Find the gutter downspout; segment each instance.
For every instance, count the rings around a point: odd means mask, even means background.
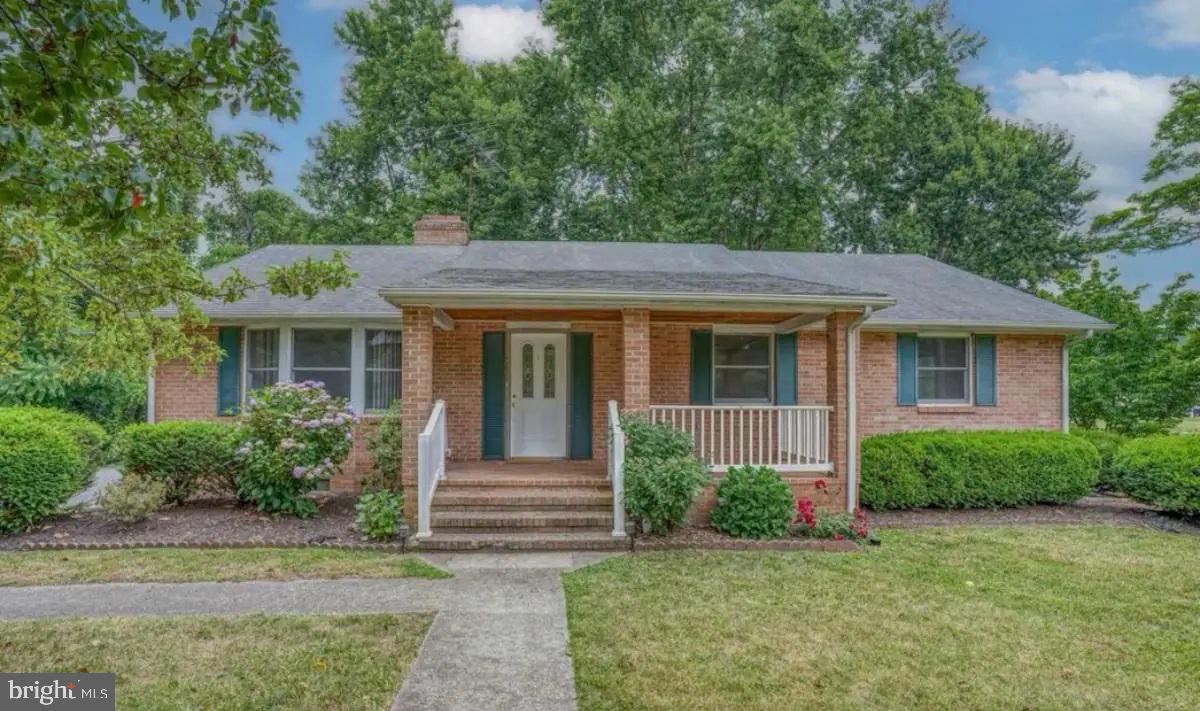
[[[857,355],[860,327],[871,315],[875,309],[871,306],[867,306],[862,314],[849,324],[847,331],[847,406],[846,410],[847,452],[846,462],[847,510],[853,513],[858,507],[858,460],[859,448],[857,440],[856,383]]]
[[[1062,367],[1061,386],[1061,428],[1064,433],[1070,433],[1070,400],[1069,387],[1070,383],[1069,370],[1070,359],[1069,354],[1069,349],[1076,344],[1092,337],[1094,333],[1093,329],[1089,329],[1081,335],[1069,336],[1064,337],[1061,362]]]
[[[146,421],[147,423],[152,424],[156,423],[155,402],[155,366],[152,365],[148,370],[147,379]]]

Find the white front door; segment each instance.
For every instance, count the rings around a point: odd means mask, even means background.
[[[511,333],[510,338],[510,457],[565,457],[567,453],[566,334],[556,333]]]

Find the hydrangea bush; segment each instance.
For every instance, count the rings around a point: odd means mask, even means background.
[[[244,466],[237,479],[238,496],[265,512],[309,517],[317,513],[315,502],[306,495],[338,471],[350,452],[354,426],[360,419],[344,398],[331,397],[320,382],[307,381],[298,383],[281,383],[256,391],[248,398],[241,419],[245,439],[236,453]]]

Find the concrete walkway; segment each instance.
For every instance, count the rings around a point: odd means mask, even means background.
[[[456,577],[449,580],[392,579],[307,580],[282,582],[105,584],[16,588],[0,588],[0,619],[80,616],[275,613],[437,612],[429,633],[394,702],[392,709],[575,709],[573,673],[568,653],[564,597],[559,577],[562,572],[600,559],[610,554],[471,554],[461,555],[424,555],[425,560],[453,571]]]

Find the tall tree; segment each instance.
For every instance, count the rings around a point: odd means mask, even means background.
[[[1155,153],[1150,160],[1143,178],[1145,183],[1164,182],[1146,191],[1131,196],[1127,207],[1097,218],[1093,225],[1093,230],[1113,237],[1115,246],[1128,252],[1150,249],[1165,249],[1200,241],[1200,80],[1188,77],[1179,81],[1170,89],[1175,103],[1158,125],[1154,143]]]
[[[1116,324],[1116,329],[1100,333],[1072,347],[1070,375],[1071,416],[1073,423],[1087,427],[1103,426],[1121,432],[1135,434],[1166,431],[1179,422],[1189,408],[1200,401],[1200,291],[1187,288],[1192,276],[1184,273],[1162,291],[1156,303],[1145,309],[1140,304],[1145,285],[1130,290],[1120,285],[1117,269],[1103,270],[1095,262],[1088,273],[1068,272],[1057,280],[1058,293],[1044,294],[1064,305]]]
[[[162,357],[212,357],[216,348],[191,329],[205,321],[193,303],[206,298],[238,299],[256,285],[236,272],[220,284],[208,283],[187,255],[198,233],[197,197],[208,191],[268,177],[259,155],[270,146],[260,134],[216,135],[209,124],[210,113],[224,107],[235,114],[244,107],[281,119],[296,116],[299,96],[290,83],[297,66],[280,40],[270,0],[225,0],[201,19],[202,0],[160,0],[162,20],[188,26],[191,39],[184,45],[169,44],[166,33],[145,26],[127,0],[65,0],[54,3],[0,0],[0,295],[0,371],[10,368],[33,348],[44,355],[61,356],[74,369],[118,369],[143,374],[151,351]],[[276,267],[262,286],[282,294],[305,295],[349,282],[348,269],[338,259]],[[179,316],[159,319],[154,310],[175,303]]]
[[[922,252],[1013,284],[1034,285],[1063,268],[1080,266],[1094,250],[1093,239],[1077,230],[1090,193],[1080,187],[1088,172],[1065,135],[992,118],[982,93],[961,85],[958,67],[980,47],[980,38],[953,26],[944,0],[917,6],[908,0],[667,0],[663,2],[546,0],[543,15],[558,37],[554,49],[532,47],[511,63],[470,65],[455,56],[450,2],[434,0],[392,0],[347,13],[338,37],[356,56],[345,91],[352,118],[325,127],[302,179],[303,193],[323,216],[352,227],[346,239],[403,240],[415,215],[428,210],[465,212],[476,234],[501,238],[702,241],[752,249],[851,249]]]
[[[236,187],[223,200],[210,202],[203,209],[202,214],[204,235],[209,249],[219,246],[236,245],[249,251],[271,244],[306,243],[313,228],[312,216],[295,202],[292,197],[272,188],[261,188],[247,191]]]

